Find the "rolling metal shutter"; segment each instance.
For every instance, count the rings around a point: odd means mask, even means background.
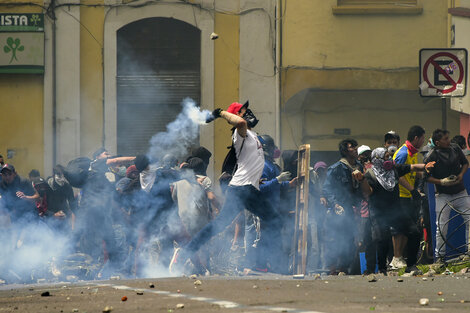
[[[189,97],[199,104],[200,98],[200,30],[186,23],[174,19],[162,18],[152,18],[138,21],[127,25],[118,31],[118,43],[117,112],[117,150],[120,155],[134,155],[147,152],[149,147],[149,139],[158,132],[166,131],[166,125],[175,119],[181,110],[181,103],[184,98]]]

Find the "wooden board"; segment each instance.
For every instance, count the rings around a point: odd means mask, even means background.
[[[308,216],[309,183],[310,155],[310,144],[306,144],[301,146],[298,152],[298,162],[296,200],[295,220],[294,237],[293,269],[293,274],[295,275],[306,274],[307,254]]]

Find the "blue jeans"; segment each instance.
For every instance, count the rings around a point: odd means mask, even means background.
[[[259,217],[267,226],[264,235],[270,242],[266,247],[271,251],[280,251],[280,231],[282,226],[282,222],[280,217],[279,212],[273,210],[258,190],[253,185],[246,185],[244,186],[229,186],[226,191],[226,198],[222,209],[217,217],[198,232],[186,246],[184,249],[188,257],[195,253],[203,245],[215,235],[224,230],[243,209],[246,209]]]

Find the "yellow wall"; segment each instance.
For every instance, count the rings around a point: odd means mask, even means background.
[[[26,176],[31,169],[38,169],[43,174],[44,155],[43,140],[44,133],[43,120],[43,75],[29,74],[0,74],[0,154],[4,156],[5,162],[13,164],[20,175]],[[42,12],[40,7],[36,6],[7,7],[1,6],[0,11],[2,13],[10,12],[15,13],[33,13]],[[14,150],[16,153],[13,158],[7,160],[7,149]],[[35,0],[27,2],[43,5],[43,1]],[[18,2],[16,1],[1,1],[4,2]]]
[[[100,7],[92,7],[82,6],[80,9],[80,19],[82,25],[80,29],[80,115],[80,151],[81,155],[89,156],[98,148],[102,146],[103,118],[103,60],[102,56],[103,36],[104,14],[104,8]],[[83,1],[83,3],[90,4],[97,4],[103,1]]]
[[[44,155],[43,146],[43,75],[13,74],[0,74],[0,153],[4,156],[5,162],[13,164],[20,175],[27,175],[31,169],[38,169],[43,174]],[[7,159],[7,149],[15,150],[16,154],[11,159]]]
[[[418,1],[423,7],[423,13],[414,15],[334,15],[331,8],[337,4],[337,0],[297,0],[293,6],[291,1],[283,1],[284,13],[282,36],[281,121],[282,149],[296,149],[300,144],[310,143],[315,151],[335,151],[339,141],[347,137],[357,138],[359,144],[380,145],[385,132],[394,129],[405,139],[408,128],[414,124],[422,124],[430,134],[434,128],[441,127],[441,110],[440,99],[419,98],[419,49],[433,47],[447,47],[449,34],[447,9],[451,2],[440,0]],[[447,128],[454,134],[458,133],[459,122],[457,113],[447,109]],[[334,135],[334,128],[350,128],[351,135]]]
[[[226,109],[233,102],[239,102],[239,21],[239,17],[235,15],[228,15],[217,13],[215,15],[215,32],[219,34],[219,38],[215,42],[215,84],[214,107]],[[231,127],[224,119],[219,119],[215,121],[214,138],[214,152],[213,150],[215,175],[217,178],[220,173],[223,161],[228,151],[226,147],[231,145]]]
[[[283,31],[283,66],[342,67],[377,68],[392,69],[418,66],[418,50],[424,47],[445,47],[447,43],[447,16],[448,3],[444,0],[429,0],[421,1],[423,8],[423,13],[418,15],[333,15],[332,7],[337,4],[337,0],[296,0],[294,5],[292,1],[288,1]]]

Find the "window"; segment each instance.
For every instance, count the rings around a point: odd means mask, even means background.
[[[418,0],[337,0],[337,6],[332,7],[333,13],[338,15],[347,14],[421,14],[423,10],[422,6],[418,4]]]

